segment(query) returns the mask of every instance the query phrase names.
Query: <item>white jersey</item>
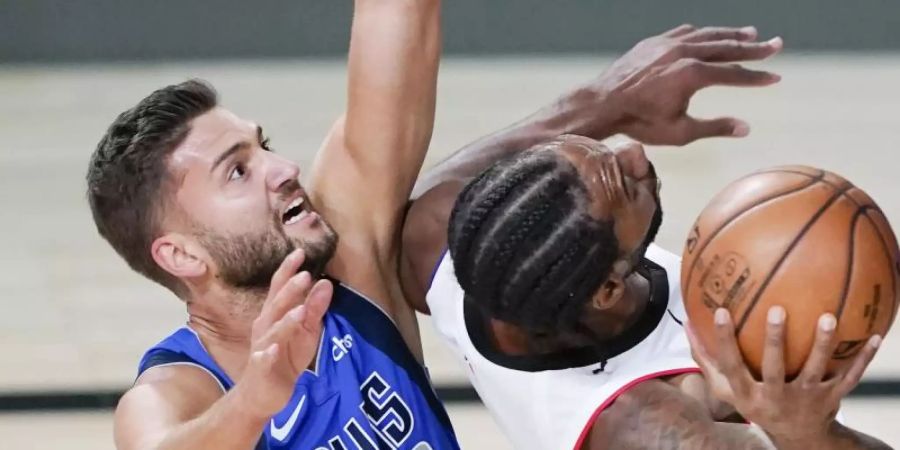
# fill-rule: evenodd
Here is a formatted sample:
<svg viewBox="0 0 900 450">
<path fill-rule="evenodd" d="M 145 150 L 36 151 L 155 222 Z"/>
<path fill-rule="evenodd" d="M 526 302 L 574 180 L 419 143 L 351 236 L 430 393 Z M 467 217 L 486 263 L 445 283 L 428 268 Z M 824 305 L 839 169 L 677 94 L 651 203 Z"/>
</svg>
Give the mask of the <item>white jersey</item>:
<svg viewBox="0 0 900 450">
<path fill-rule="evenodd" d="M 436 269 L 427 296 L 427 302 L 437 331 L 467 367 L 470 380 L 494 418 L 517 449 L 555 450 L 579 448 L 586 437 L 597 415 L 627 389 L 643 380 L 699 370 L 691 356 L 688 342 L 682 325 L 685 315 L 680 290 L 680 258 L 652 244 L 646 254 L 646 271 L 652 287 L 652 299 L 645 314 L 631 330 L 603 349 L 575 351 L 537 357 L 503 355 L 495 351 L 484 336 L 483 322 L 473 308 L 464 304 L 464 293 L 455 276 L 452 259 L 447 251 Z"/>
</svg>

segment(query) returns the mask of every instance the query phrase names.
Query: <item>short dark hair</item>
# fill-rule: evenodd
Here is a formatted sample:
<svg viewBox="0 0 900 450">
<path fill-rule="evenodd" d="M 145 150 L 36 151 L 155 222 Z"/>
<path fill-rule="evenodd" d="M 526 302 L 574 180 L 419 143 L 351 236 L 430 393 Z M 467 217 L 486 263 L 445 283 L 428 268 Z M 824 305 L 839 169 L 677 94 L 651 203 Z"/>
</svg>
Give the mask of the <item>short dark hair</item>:
<svg viewBox="0 0 900 450">
<path fill-rule="evenodd" d="M 520 326 L 532 334 L 554 335 L 564 331 L 574 331 L 584 306 L 607 278 L 619 251 L 612 221 L 599 220 L 589 215 L 590 194 L 571 162 L 556 150 L 557 144 L 551 143 L 522 153 L 489 168 L 467 185 L 458 197 L 451 214 L 448 236 L 450 252 L 457 277 L 466 294 L 466 299 L 491 317 Z"/>
<path fill-rule="evenodd" d="M 191 120 L 215 107 L 218 102 L 216 91 L 207 83 L 200 80 L 191 80 L 156 90 L 133 107 L 120 114 L 110 126 L 93 153 L 87 171 L 87 194 L 94 221 L 99 233 L 134 270 L 163 285 L 179 295 L 184 294 L 182 283 L 155 263 L 150 252 L 151 245 L 160 233 L 161 220 L 168 197 L 167 185 L 170 178 L 168 159 L 172 152 L 189 133 Z"/>
</svg>

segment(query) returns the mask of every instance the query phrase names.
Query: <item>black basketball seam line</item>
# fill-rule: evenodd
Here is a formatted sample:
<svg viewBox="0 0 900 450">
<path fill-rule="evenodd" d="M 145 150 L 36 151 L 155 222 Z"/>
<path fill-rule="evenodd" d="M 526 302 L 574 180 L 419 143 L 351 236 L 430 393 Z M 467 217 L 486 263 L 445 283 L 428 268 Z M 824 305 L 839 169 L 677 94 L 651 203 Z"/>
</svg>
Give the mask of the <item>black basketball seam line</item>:
<svg viewBox="0 0 900 450">
<path fill-rule="evenodd" d="M 842 195 L 846 196 L 849 200 L 859 207 L 867 206 L 849 195 L 849 191 L 855 188 L 855 189 L 859 190 L 859 188 L 849 181 L 845 179 L 845 180 L 850 186 L 849 188 L 835 184 L 825 178 L 823 173 L 823 177 L 819 181 L 828 185 L 838 190 L 843 190 Z M 770 173 L 776 173 L 780 172 L 785 173 L 789 173 L 811 177 L 812 176 L 803 172 L 791 170 L 779 169 L 781 170 L 772 170 L 756 172 L 755 174 Z M 860 190 L 860 192 L 866 193 L 864 191 Z"/>
<path fill-rule="evenodd" d="M 691 281 L 696 264 L 700 256 L 709 244 L 724 228 L 747 212 L 768 202 L 784 196 L 796 193 L 806 189 L 816 184 L 824 178 L 825 172 L 820 169 L 820 173 L 814 177 L 800 172 L 790 172 L 793 173 L 799 173 L 810 177 L 808 184 L 797 187 L 791 190 L 768 197 L 757 202 L 749 206 L 743 210 L 735 213 L 721 224 L 717 229 L 712 232 L 701 247 L 697 251 L 696 255 L 688 273 L 688 275 L 683 286 L 685 286 L 684 298 L 688 298 L 691 287 Z M 773 173 L 782 172 L 779 170 L 775 170 L 768 172 L 759 172 L 749 175 L 745 178 L 762 173 Z"/>
<path fill-rule="evenodd" d="M 806 224 L 795 237 L 776 263 L 769 272 L 752 299 L 741 318 L 735 329 L 735 335 L 738 336 L 749 317 L 756 304 L 764 292 L 773 277 L 783 263 L 802 238 L 824 213 L 829 208 L 842 196 L 844 191 L 853 185 L 848 185 L 845 190 L 835 192 L 823 205 Z"/>
<path fill-rule="evenodd" d="M 854 257 L 855 249 L 855 238 L 857 222 L 869 206 L 867 205 L 858 208 L 851 221 L 849 234 L 850 234 L 848 242 L 848 260 L 843 289 L 842 290 L 840 300 L 835 315 L 836 320 L 839 321 L 842 315 L 843 310 L 845 306 L 853 272 Z"/>
<path fill-rule="evenodd" d="M 873 205 L 868 205 L 864 213 L 867 219 L 873 227 L 882 245 L 882 248 L 885 252 L 890 260 L 892 255 L 888 247 L 887 242 L 872 218 L 868 215 L 868 211 L 873 210 L 877 210 L 884 218 L 887 223 L 887 218 L 880 209 Z M 897 291 L 896 281 L 897 277 L 895 275 L 891 277 L 892 283 L 892 290 L 894 301 L 891 318 L 891 324 L 895 318 L 898 305 L 896 301 Z M 895 268 L 891 267 L 892 275 L 894 272 Z"/>
<path fill-rule="evenodd" d="M 712 240 L 716 236 L 729 224 L 751 210 L 768 202 L 784 196 L 793 194 L 809 188 L 824 179 L 825 172 L 820 170 L 820 173 L 814 177 L 808 174 L 800 172 L 777 170 L 757 172 L 742 178 L 737 181 L 762 173 L 774 173 L 783 172 L 794 173 L 810 177 L 809 183 L 777 195 L 766 198 L 749 206 L 743 210 L 736 213 L 731 217 L 724 221 L 720 227 L 713 231 L 702 246 L 697 251 L 698 256 L 702 253 Z M 691 289 L 690 281 L 692 278 L 694 270 L 694 265 L 693 263 L 688 275 L 685 285 L 687 290 Z M 695 257 L 695 262 L 697 261 L 697 257 Z"/>
</svg>

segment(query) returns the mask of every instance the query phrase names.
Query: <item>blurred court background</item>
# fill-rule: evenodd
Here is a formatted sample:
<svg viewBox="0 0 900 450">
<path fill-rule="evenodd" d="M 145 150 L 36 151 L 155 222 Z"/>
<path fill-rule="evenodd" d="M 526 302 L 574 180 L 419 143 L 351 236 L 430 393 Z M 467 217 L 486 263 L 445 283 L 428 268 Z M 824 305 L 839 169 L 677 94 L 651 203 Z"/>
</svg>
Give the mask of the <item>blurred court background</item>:
<svg viewBox="0 0 900 450">
<path fill-rule="evenodd" d="M 154 89 L 192 77 L 202 77 L 216 85 L 225 106 L 264 125 L 276 149 L 307 166 L 329 126 L 345 103 L 345 58 L 352 3 L 347 0 L 274 0 L 270 1 L 0 0 L 0 299 L 0 449 L 111 449 L 111 408 L 118 394 L 132 382 L 141 352 L 185 321 L 182 302 L 132 272 L 95 233 L 86 202 L 84 177 L 89 155 L 112 118 Z M 897 175 L 900 145 L 900 3 L 889 0 L 726 1 L 452 0 L 444 3 L 446 55 L 441 71 L 436 128 L 426 167 L 471 140 L 525 116 L 567 88 L 597 75 L 618 55 L 640 39 L 683 23 L 758 26 L 762 37 L 784 36 L 786 51 L 760 66 L 783 74 L 781 84 L 761 90 L 711 89 L 698 96 L 690 109 L 698 116 L 733 115 L 747 119 L 753 128 L 749 138 L 705 140 L 683 148 L 649 149 L 664 182 L 663 197 L 666 219 L 658 242 L 677 252 L 692 220 L 709 198 L 730 180 L 758 168 L 790 162 L 815 165 L 842 173 L 874 196 L 895 226 L 900 222 L 900 182 Z M 849 424 L 900 446 L 900 331 L 886 340 L 857 393 L 843 404 Z M 438 342 L 426 317 L 421 321 L 429 368 L 445 400 L 464 448 L 510 448 L 467 386 L 464 374 Z"/>
</svg>

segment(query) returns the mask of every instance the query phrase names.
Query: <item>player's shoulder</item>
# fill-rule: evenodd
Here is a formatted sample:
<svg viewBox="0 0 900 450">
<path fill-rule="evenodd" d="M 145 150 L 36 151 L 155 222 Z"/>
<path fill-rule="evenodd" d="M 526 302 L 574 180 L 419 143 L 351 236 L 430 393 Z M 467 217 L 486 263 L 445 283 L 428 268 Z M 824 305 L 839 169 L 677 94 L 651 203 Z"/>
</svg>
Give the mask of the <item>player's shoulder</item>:
<svg viewBox="0 0 900 450">
<path fill-rule="evenodd" d="M 197 366 L 185 365 L 154 366 L 143 372 L 130 389 L 119 399 L 114 416 L 114 433 L 118 448 L 134 448 L 137 441 L 158 433 L 201 414 L 208 409 L 223 396 L 224 392 L 218 382 L 208 372 Z"/>
</svg>

